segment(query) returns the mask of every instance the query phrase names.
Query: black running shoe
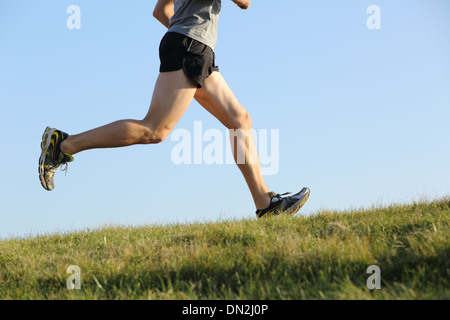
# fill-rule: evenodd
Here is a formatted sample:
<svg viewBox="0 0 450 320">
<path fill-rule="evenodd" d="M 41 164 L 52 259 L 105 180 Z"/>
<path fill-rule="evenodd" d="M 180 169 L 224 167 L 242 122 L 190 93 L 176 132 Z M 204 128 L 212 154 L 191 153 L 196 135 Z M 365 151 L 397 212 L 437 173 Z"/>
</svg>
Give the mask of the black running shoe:
<svg viewBox="0 0 450 320">
<path fill-rule="evenodd" d="M 67 163 L 74 160 L 72 156 L 62 152 L 60 148 L 61 142 L 68 138 L 68 134 L 58 130 L 47 127 L 44 132 L 41 144 L 41 155 L 39 161 L 39 177 L 42 185 L 46 190 L 50 191 L 54 189 L 54 183 L 53 179 L 55 170 L 65 164 L 67 170 Z"/>
<path fill-rule="evenodd" d="M 274 193 L 276 192 L 270 192 L 271 200 L 269 207 L 265 209 L 256 211 L 257 218 L 261 218 L 278 215 L 284 214 L 293 216 L 304 204 L 308 199 L 310 192 L 309 188 L 304 188 L 299 192 L 291 196 L 281 197 L 291 193 L 279 194 Z"/>
</svg>

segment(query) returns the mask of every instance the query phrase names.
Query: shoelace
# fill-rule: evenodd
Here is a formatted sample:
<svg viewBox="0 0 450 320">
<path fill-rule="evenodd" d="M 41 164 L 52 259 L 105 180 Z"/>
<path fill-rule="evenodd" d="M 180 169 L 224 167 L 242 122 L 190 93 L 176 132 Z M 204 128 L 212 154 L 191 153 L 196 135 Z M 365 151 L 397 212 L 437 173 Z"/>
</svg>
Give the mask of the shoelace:
<svg viewBox="0 0 450 320">
<path fill-rule="evenodd" d="M 278 193 L 271 197 L 271 203 L 268 208 L 264 209 L 257 210 L 256 213 L 264 211 L 269 209 L 272 204 L 272 199 L 276 197 L 277 198 L 279 199 L 276 201 L 279 201 L 283 199 L 283 198 L 280 197 L 291 194 L 291 192 L 287 192 L 285 193 L 280 194 Z"/>
<path fill-rule="evenodd" d="M 68 163 L 66 162 L 62 164 L 61 163 L 60 170 L 65 172 L 65 176 L 67 175 L 68 169 Z"/>
</svg>

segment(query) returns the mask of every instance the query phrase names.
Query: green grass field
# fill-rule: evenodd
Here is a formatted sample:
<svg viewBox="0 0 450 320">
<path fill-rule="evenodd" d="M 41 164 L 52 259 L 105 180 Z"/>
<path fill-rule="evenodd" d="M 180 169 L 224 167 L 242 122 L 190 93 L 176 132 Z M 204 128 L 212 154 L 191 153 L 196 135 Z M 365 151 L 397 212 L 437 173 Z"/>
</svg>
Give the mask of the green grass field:
<svg viewBox="0 0 450 320">
<path fill-rule="evenodd" d="M 227 221 L 184 225 L 134 227 L 106 227 L 98 230 L 0 241 L 0 299 L 450 299 L 450 199 L 437 201 L 342 212 L 321 212 L 309 217 L 282 217 L 260 220 Z M 381 268 L 381 290 L 369 290 L 365 284 L 368 278 L 367 269 L 372 264 Z M 66 270 L 72 264 L 81 268 L 81 290 L 68 290 L 66 283 L 70 275 Z"/>
</svg>

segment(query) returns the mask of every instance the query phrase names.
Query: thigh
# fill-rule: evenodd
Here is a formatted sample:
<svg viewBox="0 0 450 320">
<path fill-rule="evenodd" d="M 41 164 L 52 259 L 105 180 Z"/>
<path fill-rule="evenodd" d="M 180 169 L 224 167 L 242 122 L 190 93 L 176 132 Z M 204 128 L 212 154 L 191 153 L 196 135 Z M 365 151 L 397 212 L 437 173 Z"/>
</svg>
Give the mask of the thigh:
<svg viewBox="0 0 450 320">
<path fill-rule="evenodd" d="M 219 120 L 225 126 L 230 129 L 234 129 L 238 126 L 237 122 L 243 117 L 247 117 L 247 112 L 237 99 L 220 73 L 215 71 L 205 81 L 202 88 L 198 89 L 195 95 L 195 99 L 209 112 Z"/>
<path fill-rule="evenodd" d="M 191 102 L 197 90 L 197 85 L 184 74 L 183 70 L 177 70 L 179 71 L 167 72 L 163 72 L 159 74 L 155 87 L 150 107 L 148 113 L 144 119 L 148 126 L 153 130 L 157 130 L 168 135 L 187 109 Z"/>
</svg>

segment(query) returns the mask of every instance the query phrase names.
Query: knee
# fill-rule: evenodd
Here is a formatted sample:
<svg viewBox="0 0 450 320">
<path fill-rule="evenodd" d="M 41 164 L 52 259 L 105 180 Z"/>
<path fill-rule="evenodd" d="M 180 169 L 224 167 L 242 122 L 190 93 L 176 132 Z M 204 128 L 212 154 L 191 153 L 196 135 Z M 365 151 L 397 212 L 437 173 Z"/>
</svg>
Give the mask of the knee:
<svg viewBox="0 0 450 320">
<path fill-rule="evenodd" d="M 166 139 L 170 132 L 170 130 L 166 130 L 158 129 L 152 130 L 149 128 L 147 128 L 142 136 L 142 144 L 158 144 L 162 142 Z"/>
<path fill-rule="evenodd" d="M 243 111 L 236 114 L 233 118 L 230 125 L 231 126 L 227 129 L 251 129 L 252 127 L 252 120 L 250 115 L 247 111 L 243 110 Z"/>
</svg>

